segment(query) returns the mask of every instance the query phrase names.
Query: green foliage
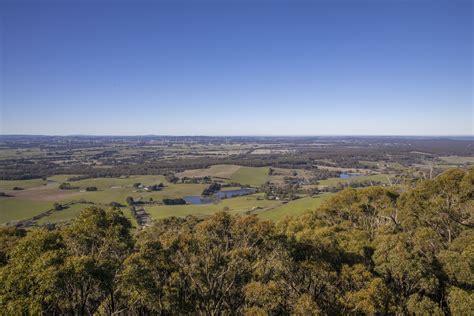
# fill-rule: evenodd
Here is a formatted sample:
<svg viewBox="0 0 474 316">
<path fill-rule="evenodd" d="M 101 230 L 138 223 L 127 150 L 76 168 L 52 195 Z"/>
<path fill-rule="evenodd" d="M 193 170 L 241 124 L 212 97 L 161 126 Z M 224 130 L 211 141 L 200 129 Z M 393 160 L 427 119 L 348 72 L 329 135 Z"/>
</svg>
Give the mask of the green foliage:
<svg viewBox="0 0 474 316">
<path fill-rule="evenodd" d="M 443 315 L 443 311 L 438 305 L 438 304 L 427 297 L 424 297 L 418 294 L 412 294 L 407 302 L 407 309 L 410 314 L 415 315 L 438 316 Z"/>
<path fill-rule="evenodd" d="M 141 230 L 133 238 L 130 233 L 130 222 L 117 210 L 85 209 L 71 225 L 57 230 L 39 230 L 28 232 L 12 229 L 0 231 L 2 265 L 0 269 L 0 309 L 6 314 L 198 314 L 213 315 L 230 314 L 263 315 L 344 315 L 348 314 L 469 315 L 474 309 L 474 288 L 473 180 L 474 168 L 468 171 L 450 170 L 432 180 L 425 180 L 404 191 L 378 187 L 345 190 L 327 199 L 318 210 L 283 220 L 277 224 L 251 216 L 234 216 L 226 212 L 218 212 L 204 219 L 193 217 L 163 219 Z"/>
<path fill-rule="evenodd" d="M 115 295 L 116 275 L 123 261 L 128 255 L 132 247 L 132 240 L 129 233 L 130 223 L 119 211 L 112 210 L 106 211 L 94 208 L 85 210 L 72 225 L 61 231 L 38 230 L 21 239 L 16 247 L 12 250 L 8 264 L 0 270 L 0 301 L 1 309 L 11 314 L 24 313 L 28 314 L 49 313 L 75 313 L 84 314 L 96 310 L 102 305 L 106 306 L 107 310 L 115 310 Z"/>
<path fill-rule="evenodd" d="M 19 229 L 12 227 L 0 227 L 0 267 L 8 263 L 8 255 L 17 243 L 22 237 L 26 236 L 26 231 L 23 229 Z"/>
<path fill-rule="evenodd" d="M 448 288 L 448 301 L 449 309 L 452 315 L 469 315 L 474 309 L 474 294 L 472 290 L 464 290 L 460 288 L 454 287 Z"/>
</svg>

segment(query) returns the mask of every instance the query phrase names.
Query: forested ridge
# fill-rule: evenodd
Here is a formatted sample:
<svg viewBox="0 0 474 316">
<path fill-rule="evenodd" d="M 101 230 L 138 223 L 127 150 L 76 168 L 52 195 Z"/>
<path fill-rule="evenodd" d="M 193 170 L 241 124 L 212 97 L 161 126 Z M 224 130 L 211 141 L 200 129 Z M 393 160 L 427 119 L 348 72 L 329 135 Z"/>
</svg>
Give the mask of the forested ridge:
<svg viewBox="0 0 474 316">
<path fill-rule="evenodd" d="M 2 314 L 117 314 L 290 315 L 401 314 L 430 315 L 471 315 L 474 310 L 474 167 L 467 171 L 451 169 L 431 180 L 419 180 L 411 187 L 373 187 L 343 190 L 327 201 L 321 208 L 298 217 L 290 217 L 277 223 L 262 220 L 255 216 L 235 216 L 222 211 L 204 219 L 193 217 L 163 219 L 142 230 L 132 231 L 130 223 L 118 209 L 87 208 L 69 226 L 52 230 L 41 229 L 29 231 L 3 227 L 0 232 L 0 309 Z"/>
</svg>

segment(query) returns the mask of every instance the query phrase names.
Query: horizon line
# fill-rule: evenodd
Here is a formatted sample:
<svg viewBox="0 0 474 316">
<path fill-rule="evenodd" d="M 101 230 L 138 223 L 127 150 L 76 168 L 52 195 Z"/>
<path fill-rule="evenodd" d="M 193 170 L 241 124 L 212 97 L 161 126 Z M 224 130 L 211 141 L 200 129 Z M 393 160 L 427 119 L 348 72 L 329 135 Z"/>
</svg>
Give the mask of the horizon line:
<svg viewBox="0 0 474 316">
<path fill-rule="evenodd" d="M 0 133 L 0 137 L 11 136 L 30 136 L 53 137 L 474 137 L 474 134 L 193 134 L 195 135 L 187 134 L 14 134 L 4 134 Z"/>
</svg>

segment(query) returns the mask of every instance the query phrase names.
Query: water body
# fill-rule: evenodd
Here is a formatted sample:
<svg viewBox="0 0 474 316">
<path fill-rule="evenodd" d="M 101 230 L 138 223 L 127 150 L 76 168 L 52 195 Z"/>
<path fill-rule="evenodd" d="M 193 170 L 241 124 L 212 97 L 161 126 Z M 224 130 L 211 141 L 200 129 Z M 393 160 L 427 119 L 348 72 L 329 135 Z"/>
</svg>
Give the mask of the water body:
<svg viewBox="0 0 474 316">
<path fill-rule="evenodd" d="M 185 200 L 187 204 L 208 204 L 212 203 L 212 198 L 206 198 L 199 196 L 185 196 L 183 199 Z"/>
<path fill-rule="evenodd" d="M 254 189 L 242 188 L 243 189 L 224 191 L 220 191 L 216 193 L 212 196 L 211 197 L 193 196 L 185 196 L 183 199 L 189 204 L 209 204 L 213 203 L 214 200 L 218 199 L 229 198 L 246 195 L 254 193 L 255 191 Z"/>
<path fill-rule="evenodd" d="M 219 191 L 213 195 L 219 198 L 231 198 L 233 197 L 246 195 L 250 194 L 255 193 L 255 189 L 243 188 L 241 189 L 225 191 Z"/>
<path fill-rule="evenodd" d="M 348 179 L 352 177 L 358 176 L 361 174 L 353 173 L 341 173 L 339 177 L 339 178 L 344 179 Z"/>
</svg>

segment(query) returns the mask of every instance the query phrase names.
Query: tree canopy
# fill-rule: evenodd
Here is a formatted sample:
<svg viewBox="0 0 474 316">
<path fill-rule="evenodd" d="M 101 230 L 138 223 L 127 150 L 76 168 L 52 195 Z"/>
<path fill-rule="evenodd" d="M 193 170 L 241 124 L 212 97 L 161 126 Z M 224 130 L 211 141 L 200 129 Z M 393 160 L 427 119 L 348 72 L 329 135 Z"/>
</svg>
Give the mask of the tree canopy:
<svg viewBox="0 0 474 316">
<path fill-rule="evenodd" d="M 0 309 L 7 314 L 110 314 L 114 313 L 149 314 L 195 314 L 300 315 L 391 314 L 470 315 L 474 309 L 474 168 L 467 171 L 457 169 L 449 170 L 431 180 L 422 180 L 412 187 L 397 188 L 377 187 L 342 190 L 317 210 L 274 223 L 254 216 L 234 216 L 222 211 L 204 219 L 193 217 L 163 219 L 144 229 L 132 233 L 130 223 L 119 210 L 87 209 L 70 225 L 62 229 L 26 231 L 7 228 L 0 230 Z"/>
</svg>

